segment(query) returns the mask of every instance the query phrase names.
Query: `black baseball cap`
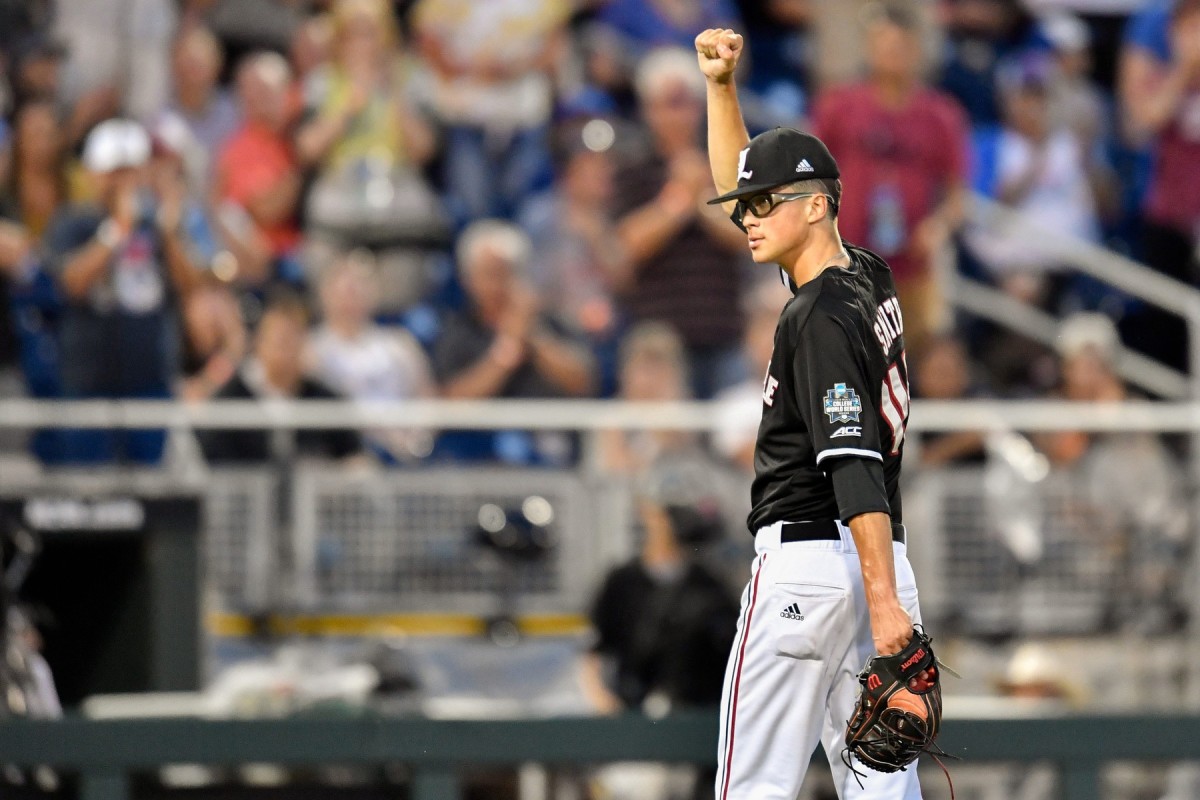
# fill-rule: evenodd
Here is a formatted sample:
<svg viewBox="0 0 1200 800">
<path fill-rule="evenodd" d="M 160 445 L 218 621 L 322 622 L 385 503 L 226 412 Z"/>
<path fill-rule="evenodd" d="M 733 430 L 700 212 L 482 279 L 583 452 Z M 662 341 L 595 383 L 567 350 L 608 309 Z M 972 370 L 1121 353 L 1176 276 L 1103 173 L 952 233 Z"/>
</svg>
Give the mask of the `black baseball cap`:
<svg viewBox="0 0 1200 800">
<path fill-rule="evenodd" d="M 737 188 L 709 201 L 710 206 L 761 193 L 770 189 L 797 181 L 816 179 L 836 179 L 840 177 L 838 165 L 826 146 L 816 137 L 791 128 L 776 127 L 753 138 L 747 148 L 740 153 Z"/>
</svg>

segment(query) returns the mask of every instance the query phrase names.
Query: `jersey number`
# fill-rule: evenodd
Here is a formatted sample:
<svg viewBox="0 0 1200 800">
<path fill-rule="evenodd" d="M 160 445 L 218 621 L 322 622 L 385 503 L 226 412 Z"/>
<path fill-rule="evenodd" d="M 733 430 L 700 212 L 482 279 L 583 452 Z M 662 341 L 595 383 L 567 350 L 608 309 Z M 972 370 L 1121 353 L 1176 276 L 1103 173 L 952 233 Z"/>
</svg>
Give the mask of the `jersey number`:
<svg viewBox="0 0 1200 800">
<path fill-rule="evenodd" d="M 903 442 L 910 409 L 910 395 L 908 385 L 905 354 L 901 353 L 900 359 L 889 367 L 886 377 L 882 384 L 881 401 L 881 413 L 892 434 L 891 456 L 898 455 Z"/>
</svg>

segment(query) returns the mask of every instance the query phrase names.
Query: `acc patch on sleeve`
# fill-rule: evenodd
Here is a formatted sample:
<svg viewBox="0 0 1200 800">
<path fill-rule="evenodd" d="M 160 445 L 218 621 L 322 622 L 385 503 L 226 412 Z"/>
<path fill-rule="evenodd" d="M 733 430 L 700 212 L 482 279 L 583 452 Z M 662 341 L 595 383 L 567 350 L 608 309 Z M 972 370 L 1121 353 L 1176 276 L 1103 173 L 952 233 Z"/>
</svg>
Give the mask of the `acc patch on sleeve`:
<svg viewBox="0 0 1200 800">
<path fill-rule="evenodd" d="M 826 393 L 823 406 L 824 412 L 828 416 L 831 423 L 859 422 L 862 410 L 862 402 L 853 388 L 848 388 L 845 383 L 835 383 L 833 388 Z"/>
</svg>

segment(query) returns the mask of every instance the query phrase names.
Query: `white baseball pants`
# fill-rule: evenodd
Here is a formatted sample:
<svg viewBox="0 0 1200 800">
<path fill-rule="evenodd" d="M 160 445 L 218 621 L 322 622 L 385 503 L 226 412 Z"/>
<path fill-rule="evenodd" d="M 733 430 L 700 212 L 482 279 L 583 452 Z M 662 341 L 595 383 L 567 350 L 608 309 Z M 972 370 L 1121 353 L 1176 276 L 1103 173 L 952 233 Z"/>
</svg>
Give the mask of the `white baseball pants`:
<svg viewBox="0 0 1200 800">
<path fill-rule="evenodd" d="M 841 540 L 780 543 L 781 522 L 758 530 L 751 577 L 742 596 L 738 630 L 727 666 L 722 702 L 715 800 L 795 800 L 817 743 L 822 745 L 832 768 L 835 785 L 841 800 L 921 800 L 915 765 L 894 774 L 879 773 L 856 764 L 863 788 L 842 761 L 845 728 L 858 694 L 857 674 L 874 650 L 859 561 L 850 530 L 839 523 Z M 920 622 L 917 589 L 904 544 L 893 542 L 899 599 L 915 623 Z"/>
</svg>

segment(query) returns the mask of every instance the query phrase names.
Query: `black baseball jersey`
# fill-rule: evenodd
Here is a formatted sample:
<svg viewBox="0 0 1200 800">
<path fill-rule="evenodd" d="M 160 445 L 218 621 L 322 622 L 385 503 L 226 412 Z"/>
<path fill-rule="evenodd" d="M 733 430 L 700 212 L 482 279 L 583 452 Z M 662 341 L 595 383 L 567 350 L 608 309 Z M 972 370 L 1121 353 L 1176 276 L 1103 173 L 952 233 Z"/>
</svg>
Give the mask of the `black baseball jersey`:
<svg viewBox="0 0 1200 800">
<path fill-rule="evenodd" d="M 796 290 L 782 312 L 775 334 L 773 354 L 763 386 L 763 413 L 757 438 L 751 512 L 748 521 L 751 532 L 778 521 L 846 520 L 871 510 L 889 513 L 895 523 L 902 521 L 899 482 L 905 429 L 909 411 L 908 377 L 904 354 L 903 323 L 890 268 L 874 252 L 848 245 L 850 267 L 830 267 Z"/>
</svg>

